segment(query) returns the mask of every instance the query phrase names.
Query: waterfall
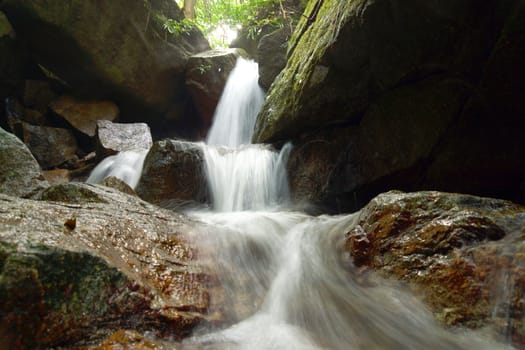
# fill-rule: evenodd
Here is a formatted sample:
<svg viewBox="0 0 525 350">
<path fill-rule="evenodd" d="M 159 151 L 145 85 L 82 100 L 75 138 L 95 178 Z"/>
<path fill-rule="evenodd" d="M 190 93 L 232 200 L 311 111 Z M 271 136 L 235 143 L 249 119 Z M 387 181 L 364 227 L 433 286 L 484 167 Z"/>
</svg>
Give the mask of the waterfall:
<svg viewBox="0 0 525 350">
<path fill-rule="evenodd" d="M 286 164 L 292 145 L 285 145 L 279 153 L 270 146 L 250 144 L 254 122 L 264 96 L 257 84 L 257 64 L 240 58 L 229 79 L 214 117 L 207 144 L 201 144 L 204 156 L 208 186 L 211 193 L 213 210 L 201 210 L 186 213 L 201 223 L 192 234 L 203 268 L 216 277 L 223 291 L 219 297 L 226 320 L 222 330 L 197 328 L 192 337 L 173 347 L 178 349 L 293 350 L 411 350 L 432 349 L 465 350 L 474 348 L 480 350 L 512 349 L 512 347 L 496 343 L 481 331 L 456 332 L 443 329 L 421 302 L 397 283 L 381 279 L 372 272 L 364 273 L 355 267 L 343 247 L 345 235 L 355 224 L 358 214 L 314 217 L 293 210 L 287 205 L 289 196 L 286 172 Z M 137 184 L 145 153 L 127 152 L 105 159 L 95 170 L 88 180 L 95 182 L 109 174 L 119 174 L 129 183 Z"/>
<path fill-rule="evenodd" d="M 235 66 L 229 76 L 213 117 L 214 121 L 207 137 L 206 143 L 209 145 L 217 145 L 231 147 L 237 147 L 243 144 L 250 144 L 257 116 L 263 104 L 265 95 L 263 90 L 258 84 L 258 65 L 253 61 L 242 58 L 238 58 Z"/>
<path fill-rule="evenodd" d="M 291 145 L 286 145 L 279 153 L 268 146 L 250 144 L 254 130 L 255 120 L 264 100 L 264 93 L 258 84 L 258 66 L 254 61 L 239 58 L 227 81 L 225 88 L 214 115 L 214 121 L 207 138 L 207 144 L 203 148 L 208 185 L 211 194 L 213 209 L 222 212 L 248 210 L 259 210 L 275 206 L 286 201 L 288 197 L 288 188 L 285 168 Z"/>
</svg>

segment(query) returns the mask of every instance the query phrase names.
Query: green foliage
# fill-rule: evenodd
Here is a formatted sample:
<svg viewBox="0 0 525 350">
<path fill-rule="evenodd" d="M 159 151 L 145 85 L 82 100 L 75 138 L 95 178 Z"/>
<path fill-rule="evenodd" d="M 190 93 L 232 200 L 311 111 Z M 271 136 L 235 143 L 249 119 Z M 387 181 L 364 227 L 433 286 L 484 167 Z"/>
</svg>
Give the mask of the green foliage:
<svg viewBox="0 0 525 350">
<path fill-rule="evenodd" d="M 195 8 L 195 19 L 192 21 L 187 19 L 179 22 L 189 21 L 200 28 L 210 42 L 212 46 L 217 47 L 226 46 L 230 43 L 228 43 L 216 33 L 221 29 L 237 30 L 241 28 L 245 31 L 250 39 L 256 39 L 261 33 L 263 27 L 270 26 L 277 28 L 283 26 L 287 16 L 282 14 L 283 10 L 281 0 L 197 0 Z M 184 0 L 177 0 L 179 7 L 183 8 Z M 176 32 L 183 32 L 185 28 L 177 29 Z"/>
<path fill-rule="evenodd" d="M 193 20 L 185 18 L 181 20 L 177 20 L 165 18 L 163 20 L 163 26 L 165 30 L 174 35 L 179 36 L 184 34 L 189 35 L 191 31 L 192 31 L 198 26 Z"/>
</svg>

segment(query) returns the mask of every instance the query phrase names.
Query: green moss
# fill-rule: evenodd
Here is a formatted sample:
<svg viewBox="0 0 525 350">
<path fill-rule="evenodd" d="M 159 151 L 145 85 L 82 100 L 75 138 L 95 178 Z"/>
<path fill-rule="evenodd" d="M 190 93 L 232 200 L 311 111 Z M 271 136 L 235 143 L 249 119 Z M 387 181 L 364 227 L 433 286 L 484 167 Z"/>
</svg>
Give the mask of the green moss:
<svg viewBox="0 0 525 350">
<path fill-rule="evenodd" d="M 299 23 L 290 41 L 289 52 L 289 59 L 286 67 L 276 79 L 269 93 L 262 111 L 257 120 L 256 131 L 254 138 L 254 142 L 267 142 L 276 138 L 285 129 L 293 125 L 300 117 L 300 102 L 307 90 L 314 90 L 319 81 L 312 81 L 313 74 L 330 45 L 334 43 L 338 36 L 341 29 L 358 6 L 363 0 L 343 1 L 329 0 L 323 1 L 319 8 L 318 0 L 312 0 L 308 3 L 304 16 Z"/>
<path fill-rule="evenodd" d="M 13 37 L 14 36 L 14 32 L 12 27 L 5 15 L 4 13 L 0 12 L 0 38 L 7 36 Z"/>
</svg>

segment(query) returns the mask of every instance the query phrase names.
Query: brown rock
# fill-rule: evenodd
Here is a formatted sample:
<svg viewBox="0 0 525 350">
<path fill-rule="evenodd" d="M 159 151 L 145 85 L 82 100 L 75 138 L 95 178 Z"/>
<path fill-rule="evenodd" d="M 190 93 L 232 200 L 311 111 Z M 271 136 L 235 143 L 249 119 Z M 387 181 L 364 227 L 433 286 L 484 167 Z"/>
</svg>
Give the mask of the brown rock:
<svg viewBox="0 0 525 350">
<path fill-rule="evenodd" d="M 127 124 L 121 123 L 114 123 L 108 120 L 97 120 L 97 156 L 102 157 L 124 151 L 137 150 L 148 150 L 153 144 L 150 129 L 146 123 L 131 123 Z"/>
<path fill-rule="evenodd" d="M 56 93 L 52 89 L 49 83 L 45 81 L 33 80 L 25 80 L 24 92 L 23 101 L 25 107 L 33 109 L 38 111 L 41 113 L 45 113 L 47 109 L 51 102 L 57 98 Z"/>
<path fill-rule="evenodd" d="M 525 344 L 525 334 L 521 322 L 524 312 L 521 299 L 525 280 L 525 245 L 522 238 L 525 225 L 525 207 L 501 200 L 437 192 L 420 192 L 412 193 L 390 192 L 376 197 L 360 212 L 356 223 L 347 234 L 345 248 L 352 255 L 357 266 L 374 268 L 382 275 L 404 281 L 423 297 L 437 317 L 448 325 L 460 325 L 476 328 L 491 324 L 504 334 L 508 334 L 517 344 Z"/>
<path fill-rule="evenodd" d="M 0 194 L 0 261 L 2 268 L 0 272 L 0 338 L 5 349 L 22 349 L 70 347 L 78 343 L 91 343 L 121 329 L 133 329 L 140 333 L 148 332 L 162 338 L 179 339 L 188 334 L 198 322 L 215 322 L 222 317 L 210 295 L 216 284 L 214 277 L 207 274 L 199 266 L 197 251 L 189 242 L 195 226 L 185 216 L 161 209 L 108 187 L 75 183 L 48 188 L 44 201 L 22 200 Z"/>
<path fill-rule="evenodd" d="M 52 170 L 48 170 L 43 172 L 43 174 L 46 179 L 49 183 L 51 185 L 55 185 L 67 183 L 71 180 L 71 173 L 69 170 L 65 169 L 54 169 Z"/>
<path fill-rule="evenodd" d="M 115 121 L 118 117 L 119 113 L 119 109 L 116 104 L 110 101 L 82 101 L 70 96 L 64 95 L 50 105 L 51 109 L 58 115 L 63 118 L 75 128 L 85 134 L 91 137 L 95 136 L 97 124 L 95 123 L 99 120 L 104 120 Z"/>
</svg>

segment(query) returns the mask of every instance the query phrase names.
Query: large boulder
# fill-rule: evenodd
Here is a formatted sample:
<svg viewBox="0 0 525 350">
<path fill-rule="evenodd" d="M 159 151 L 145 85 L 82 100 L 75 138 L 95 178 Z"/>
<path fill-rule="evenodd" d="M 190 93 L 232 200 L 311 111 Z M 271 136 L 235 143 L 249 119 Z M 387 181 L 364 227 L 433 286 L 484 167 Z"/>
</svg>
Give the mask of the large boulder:
<svg viewBox="0 0 525 350">
<path fill-rule="evenodd" d="M 213 116 L 219 100 L 229 75 L 235 66 L 238 57 L 246 57 L 247 53 L 241 49 L 217 49 L 200 53 L 189 58 L 186 71 L 186 85 L 192 98 L 195 107 L 200 117 L 201 131 L 202 136 L 205 136 L 213 121 Z"/>
<path fill-rule="evenodd" d="M 203 165 L 204 155 L 201 146 L 196 143 L 174 140 L 163 140 L 154 143 L 144 161 L 142 175 L 135 189 L 136 193 L 144 200 L 168 208 L 175 208 L 182 205 L 197 204 L 205 203 L 207 199 L 207 188 Z"/>
<path fill-rule="evenodd" d="M 525 331 L 522 323 L 524 312 L 522 305 L 523 284 L 525 280 L 523 231 L 525 227 L 525 207 L 507 201 L 457 194 L 443 193 L 431 191 L 425 192 L 405 193 L 392 191 L 378 196 L 359 212 L 356 221 L 346 235 L 344 246 L 346 251 L 350 253 L 362 279 L 366 280 L 367 269 L 372 269 L 387 277 L 403 281 L 425 300 L 439 320 L 450 326 L 463 326 L 478 328 L 490 325 L 522 347 L 525 342 Z"/>
<path fill-rule="evenodd" d="M 0 314 L 0 338 L 4 349 L 24 349 L 67 347 L 80 343 L 91 343 L 121 329 L 131 329 L 171 339 L 179 339 L 188 334 L 198 322 L 212 322 L 220 317 L 211 304 L 208 293 L 214 284 L 214 279 L 201 270 L 196 259 L 196 250 L 189 242 L 194 225 L 185 217 L 148 204 L 133 196 L 126 195 L 107 187 L 81 184 L 69 184 L 49 188 L 40 196 L 44 201 L 24 200 L 0 194 Z"/>
<path fill-rule="evenodd" d="M 35 195 L 40 191 L 49 185 L 43 176 L 40 166 L 34 157 L 23 142 L 14 135 L 7 132 L 0 128 L 0 193 L 7 194 L 12 196 L 29 197 Z"/>
<path fill-rule="evenodd" d="M 309 187 L 300 180 L 320 168 L 328 169 L 316 182 L 314 202 L 325 204 L 333 210 L 357 210 L 377 194 L 393 188 L 412 190 L 431 188 L 499 197 L 525 202 L 525 161 L 521 154 L 525 140 L 518 135 L 525 125 L 523 110 L 525 66 L 525 10 L 522 2 L 513 0 L 504 2 L 488 1 L 482 6 L 471 0 L 451 1 L 428 1 L 365 0 L 348 2 L 326 1 L 311 1 L 289 44 L 287 66 L 275 80 L 257 121 L 254 141 L 280 143 L 292 138 L 300 159 L 304 144 L 322 143 L 336 154 L 328 156 L 319 153 L 317 158 L 307 155 L 315 164 L 300 161 L 298 170 L 291 169 L 290 178 L 297 188 Z"/>
<path fill-rule="evenodd" d="M 93 0 L 85 1 L 59 2 L 52 0 L 41 1 L 23 0 L 2 0 L 1 8 L 9 19 L 19 37 L 25 41 L 37 62 L 64 81 L 80 96 L 92 99 L 108 98 L 116 101 L 128 121 L 138 121 L 146 115 L 149 121 L 157 126 L 166 122 L 165 118 L 180 119 L 184 114 L 180 106 L 185 106 L 184 69 L 187 58 L 193 54 L 209 49 L 209 45 L 197 28 L 187 32 L 171 34 L 164 26 L 168 20 L 181 20 L 184 16 L 174 1 L 140 0 L 122 0 L 103 2 Z"/>
</svg>

